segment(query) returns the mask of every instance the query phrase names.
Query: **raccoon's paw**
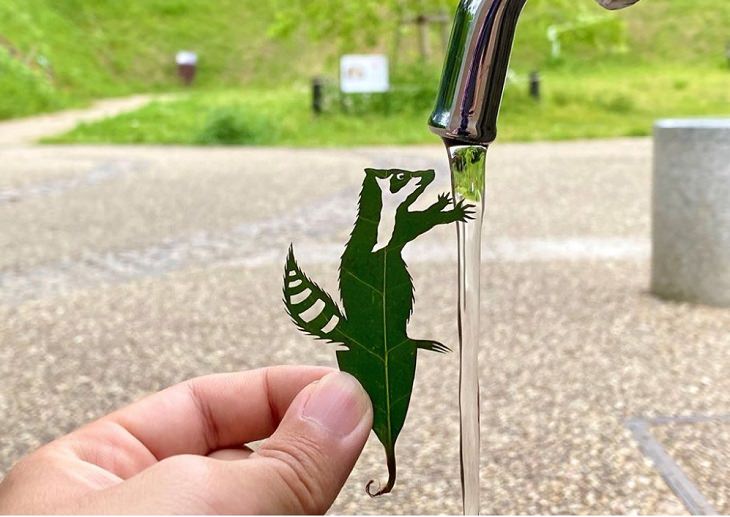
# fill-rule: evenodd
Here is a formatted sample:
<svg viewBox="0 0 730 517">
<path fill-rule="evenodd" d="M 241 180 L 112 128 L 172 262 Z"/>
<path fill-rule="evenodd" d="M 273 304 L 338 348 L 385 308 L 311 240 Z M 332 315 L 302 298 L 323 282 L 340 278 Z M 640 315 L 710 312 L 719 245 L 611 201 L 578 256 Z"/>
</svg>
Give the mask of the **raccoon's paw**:
<svg viewBox="0 0 730 517">
<path fill-rule="evenodd" d="M 443 193 L 438 195 L 437 201 L 434 207 L 440 211 L 447 207 L 452 202 L 450 193 Z"/>
<path fill-rule="evenodd" d="M 476 212 L 476 206 L 472 204 L 466 204 L 464 200 L 459 200 L 461 201 L 457 202 L 452 212 L 455 221 L 465 223 L 469 220 L 473 220 Z"/>
</svg>

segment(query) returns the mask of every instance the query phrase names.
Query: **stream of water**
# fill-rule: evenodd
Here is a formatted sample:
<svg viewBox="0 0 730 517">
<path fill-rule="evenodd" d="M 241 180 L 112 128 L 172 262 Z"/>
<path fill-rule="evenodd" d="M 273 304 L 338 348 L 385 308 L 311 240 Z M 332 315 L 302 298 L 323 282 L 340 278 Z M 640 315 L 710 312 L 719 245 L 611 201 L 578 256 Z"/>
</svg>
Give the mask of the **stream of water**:
<svg viewBox="0 0 730 517">
<path fill-rule="evenodd" d="M 457 223 L 458 243 L 458 319 L 460 350 L 460 377 L 459 386 L 461 474 L 464 515 L 478 515 L 480 500 L 480 437 L 479 372 L 478 359 L 479 345 L 481 238 L 485 202 L 486 146 L 447 145 L 451 172 L 452 190 L 455 203 L 463 202 L 474 205 L 473 213 L 474 219 L 465 223 Z"/>
</svg>

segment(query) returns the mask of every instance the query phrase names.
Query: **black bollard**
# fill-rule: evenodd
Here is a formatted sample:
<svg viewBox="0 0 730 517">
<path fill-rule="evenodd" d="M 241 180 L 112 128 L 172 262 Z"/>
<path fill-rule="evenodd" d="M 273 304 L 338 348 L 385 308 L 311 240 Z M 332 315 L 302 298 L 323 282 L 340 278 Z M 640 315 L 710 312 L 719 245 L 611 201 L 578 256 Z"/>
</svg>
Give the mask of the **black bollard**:
<svg viewBox="0 0 730 517">
<path fill-rule="evenodd" d="M 529 95 L 534 99 L 539 101 L 541 97 L 540 84 L 541 80 L 540 75 L 538 71 L 532 71 L 529 76 Z"/>
<path fill-rule="evenodd" d="M 312 108 L 314 113 L 318 115 L 322 113 L 324 109 L 324 80 L 320 77 L 314 77 L 312 80 Z"/>
</svg>

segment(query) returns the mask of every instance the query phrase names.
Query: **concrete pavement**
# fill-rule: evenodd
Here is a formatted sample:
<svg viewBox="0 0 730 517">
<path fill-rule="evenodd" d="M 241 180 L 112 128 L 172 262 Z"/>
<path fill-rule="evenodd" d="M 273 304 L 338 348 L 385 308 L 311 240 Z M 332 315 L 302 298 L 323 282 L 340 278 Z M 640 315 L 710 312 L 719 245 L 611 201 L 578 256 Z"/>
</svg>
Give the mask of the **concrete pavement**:
<svg viewBox="0 0 730 517">
<path fill-rule="evenodd" d="M 280 301 L 281 271 L 287 246 L 294 241 L 301 265 L 330 291 L 335 292 L 337 260 L 351 227 L 363 167 L 435 168 L 441 173 L 432 195 L 448 188 L 445 155 L 439 147 L 373 148 L 338 150 L 142 147 L 37 147 L 5 145 L 0 154 L 0 473 L 31 448 L 151 391 L 192 376 L 285 363 L 334 364 L 334 351 L 300 335 L 287 319 Z M 726 468 L 730 406 L 730 311 L 662 302 L 647 295 L 651 148 L 648 139 L 542 144 L 500 144 L 490 150 L 483 275 L 482 426 L 482 511 L 486 513 L 687 513 L 687 506 L 661 477 L 679 468 L 710 505 L 719 512 L 730 512 L 730 483 Z M 399 481 L 392 495 L 373 500 L 364 493 L 365 482 L 386 476 L 381 446 L 373 438 L 332 511 L 348 513 L 459 513 L 460 505 L 458 453 L 457 354 L 438 356 L 422 353 L 410 414 L 399 442 Z M 450 227 L 420 238 L 410 252 L 417 295 L 411 333 L 456 345 L 454 234 Z M 654 467 L 650 448 L 625 425 L 633 418 L 643 418 L 652 437 L 675 463 Z"/>
</svg>

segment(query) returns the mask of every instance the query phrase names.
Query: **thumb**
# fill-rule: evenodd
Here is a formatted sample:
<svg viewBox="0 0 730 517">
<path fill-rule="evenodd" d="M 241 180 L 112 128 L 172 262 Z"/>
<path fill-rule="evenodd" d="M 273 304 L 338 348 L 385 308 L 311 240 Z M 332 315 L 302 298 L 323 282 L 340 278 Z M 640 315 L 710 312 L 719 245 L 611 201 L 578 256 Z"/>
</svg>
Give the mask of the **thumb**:
<svg viewBox="0 0 730 517">
<path fill-rule="evenodd" d="M 355 378 L 346 373 L 334 372 L 304 389 L 291 404 L 275 433 L 247 460 L 238 464 L 246 470 L 249 510 L 259 514 L 325 513 L 333 503 L 354 466 L 367 440 L 372 424 L 372 407 L 369 397 Z"/>
</svg>

